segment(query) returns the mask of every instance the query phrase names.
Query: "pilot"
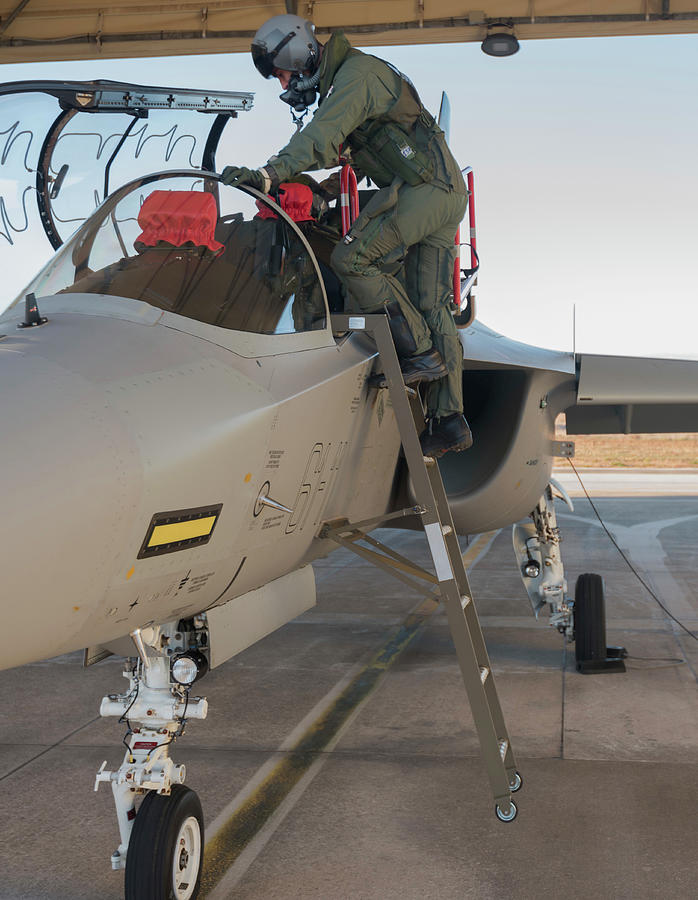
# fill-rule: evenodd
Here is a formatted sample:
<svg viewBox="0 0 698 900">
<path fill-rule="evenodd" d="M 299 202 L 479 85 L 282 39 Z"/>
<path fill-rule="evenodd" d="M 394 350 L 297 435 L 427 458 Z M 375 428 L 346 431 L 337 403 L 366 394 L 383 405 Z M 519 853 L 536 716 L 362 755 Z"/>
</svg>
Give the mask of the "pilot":
<svg viewBox="0 0 698 900">
<path fill-rule="evenodd" d="M 342 32 L 335 32 L 324 46 L 316 40 L 312 23 L 292 14 L 271 17 L 256 33 L 251 46 L 254 65 L 265 78 L 277 77 L 284 90 L 280 97 L 299 113 L 313 104 L 319 92 L 319 106 L 310 122 L 294 134 L 289 143 L 258 170 L 229 166 L 221 173 L 225 184 L 250 185 L 267 193 L 302 172 L 338 166 L 341 153 L 349 152 L 358 174 L 369 177 L 379 188 L 332 254 L 331 264 L 355 303 L 365 313 L 386 311 L 406 383 L 431 382 L 427 392 L 428 424 L 420 438 L 424 455 L 439 456 L 448 451 L 463 451 L 472 445 L 472 434 L 462 411 L 462 350 L 451 311 L 455 256 L 454 235 L 467 207 L 467 191 L 459 168 L 438 125 L 423 106 L 411 82 L 390 64 L 352 48 Z"/>
</svg>

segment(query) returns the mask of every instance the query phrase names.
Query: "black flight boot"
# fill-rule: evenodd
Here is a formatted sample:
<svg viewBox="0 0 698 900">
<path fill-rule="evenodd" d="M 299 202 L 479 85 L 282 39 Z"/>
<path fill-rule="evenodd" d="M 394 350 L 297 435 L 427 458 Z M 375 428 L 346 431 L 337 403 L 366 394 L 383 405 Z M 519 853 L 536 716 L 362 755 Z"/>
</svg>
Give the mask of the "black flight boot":
<svg viewBox="0 0 698 900">
<path fill-rule="evenodd" d="M 423 455 L 436 458 L 441 456 L 450 451 L 456 452 L 469 449 L 473 443 L 472 433 L 468 423 L 464 416 L 458 412 L 449 416 L 431 420 L 429 425 L 419 437 Z"/>
<path fill-rule="evenodd" d="M 408 385 L 420 382 L 431 382 L 442 378 L 448 374 L 448 369 L 441 355 L 437 349 L 433 347 L 424 352 L 399 361 L 404 382 Z"/>
<path fill-rule="evenodd" d="M 385 305 L 390 329 L 400 363 L 403 379 L 406 385 L 422 382 L 430 382 L 444 377 L 448 371 L 446 365 L 438 351 L 433 347 L 419 354 L 415 354 L 416 343 L 405 318 L 400 309 L 399 305 L 395 300 Z M 387 387 L 387 380 L 384 374 L 379 373 L 371 376 L 370 385 L 378 387 Z"/>
</svg>

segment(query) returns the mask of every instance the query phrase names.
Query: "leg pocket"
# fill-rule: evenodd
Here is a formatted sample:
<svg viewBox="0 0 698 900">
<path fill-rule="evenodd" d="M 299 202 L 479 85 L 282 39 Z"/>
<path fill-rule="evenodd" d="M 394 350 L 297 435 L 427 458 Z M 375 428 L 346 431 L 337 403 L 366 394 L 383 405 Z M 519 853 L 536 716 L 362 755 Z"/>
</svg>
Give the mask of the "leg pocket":
<svg viewBox="0 0 698 900">
<path fill-rule="evenodd" d="M 410 248 L 406 266 L 407 292 L 415 306 L 428 318 L 436 310 L 444 307 L 448 309 L 453 298 L 453 270 L 456 258 L 456 247 L 441 248 L 419 244 Z"/>
</svg>

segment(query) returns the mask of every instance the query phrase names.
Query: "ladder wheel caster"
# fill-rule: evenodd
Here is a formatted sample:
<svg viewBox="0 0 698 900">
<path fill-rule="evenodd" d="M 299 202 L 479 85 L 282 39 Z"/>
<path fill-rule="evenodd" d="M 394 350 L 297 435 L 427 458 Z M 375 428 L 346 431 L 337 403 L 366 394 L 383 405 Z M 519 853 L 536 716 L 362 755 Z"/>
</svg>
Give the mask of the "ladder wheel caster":
<svg viewBox="0 0 698 900">
<path fill-rule="evenodd" d="M 510 822 L 514 820 L 516 816 L 518 811 L 515 803 L 511 800 L 509 812 L 505 814 L 497 803 L 495 807 L 495 812 L 498 819 L 503 822 Z"/>
<path fill-rule="evenodd" d="M 512 793 L 519 791 L 521 789 L 523 782 L 522 777 L 518 771 L 515 771 L 509 783 L 509 788 Z"/>
</svg>

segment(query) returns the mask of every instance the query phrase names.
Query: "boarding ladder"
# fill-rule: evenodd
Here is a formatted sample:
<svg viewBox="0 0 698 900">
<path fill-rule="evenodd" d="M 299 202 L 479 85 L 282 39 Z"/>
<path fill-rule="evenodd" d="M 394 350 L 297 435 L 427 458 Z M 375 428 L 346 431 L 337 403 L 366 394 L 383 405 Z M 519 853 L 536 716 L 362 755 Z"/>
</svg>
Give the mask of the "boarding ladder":
<svg viewBox="0 0 698 900">
<path fill-rule="evenodd" d="M 518 811 L 510 795 L 521 787 L 521 782 L 500 704 L 488 655 L 446 494 L 436 460 L 422 454 L 418 431 L 425 424 L 418 391 L 405 385 L 386 315 L 376 314 L 362 316 L 332 315 L 332 323 L 334 332 L 363 331 L 373 335 L 386 379 L 413 488 L 416 505 L 372 520 L 350 523 L 345 519 L 325 522 L 319 537 L 334 540 L 414 587 L 413 576 L 436 587 L 445 608 L 464 684 L 466 689 L 495 803 L 495 811 L 499 820 L 512 821 Z M 426 535 L 436 574 L 430 573 L 366 533 L 392 519 L 416 515 L 420 519 Z M 368 543 L 373 549 L 359 545 L 358 540 Z"/>
</svg>

